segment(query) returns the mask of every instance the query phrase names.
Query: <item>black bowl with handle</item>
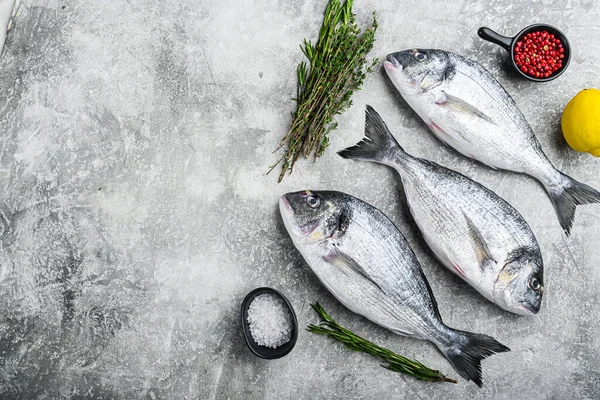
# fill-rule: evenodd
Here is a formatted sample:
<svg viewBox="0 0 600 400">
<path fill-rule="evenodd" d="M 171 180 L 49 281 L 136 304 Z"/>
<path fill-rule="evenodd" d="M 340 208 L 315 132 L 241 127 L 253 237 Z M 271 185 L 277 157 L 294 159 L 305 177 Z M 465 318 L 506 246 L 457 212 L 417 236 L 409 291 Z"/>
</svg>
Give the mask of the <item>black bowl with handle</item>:
<svg viewBox="0 0 600 400">
<path fill-rule="evenodd" d="M 241 323 L 246 343 L 250 350 L 257 356 L 266 359 L 275 359 L 280 358 L 290 353 L 296 344 L 298 333 L 298 323 L 296 315 L 290 302 L 283 294 L 276 290 L 268 287 L 261 287 L 251 291 L 243 300 L 241 308 Z M 251 333 L 248 321 L 248 310 L 253 299 L 262 294 L 269 294 L 281 299 L 289 311 L 290 319 L 292 326 L 292 333 L 289 341 L 275 348 L 268 347 L 257 344 Z"/>
<path fill-rule="evenodd" d="M 555 79 L 565 71 L 569 64 L 571 56 L 571 50 L 569 42 L 566 37 L 561 31 L 554 27 L 546 24 L 535 24 L 527 27 L 522 30 L 514 37 L 507 37 L 499 34 L 491 29 L 486 27 L 482 27 L 478 29 L 478 35 L 483 39 L 499 45 L 508 51 L 513 66 L 519 74 L 529 80 L 536 82 L 547 82 Z M 536 78 L 522 71 L 517 65 L 515 59 L 515 47 L 517 42 L 527 34 L 536 31 L 546 31 L 560 40 L 564 50 L 564 57 L 562 60 L 562 66 L 547 77 Z"/>
</svg>

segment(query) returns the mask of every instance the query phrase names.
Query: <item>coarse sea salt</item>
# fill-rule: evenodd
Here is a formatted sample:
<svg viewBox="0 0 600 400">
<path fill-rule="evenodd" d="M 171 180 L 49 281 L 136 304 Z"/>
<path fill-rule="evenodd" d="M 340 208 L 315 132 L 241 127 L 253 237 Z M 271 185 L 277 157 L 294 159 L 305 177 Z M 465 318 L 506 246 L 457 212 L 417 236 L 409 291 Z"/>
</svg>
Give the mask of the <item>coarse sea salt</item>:
<svg viewBox="0 0 600 400">
<path fill-rule="evenodd" d="M 258 345 L 274 348 L 278 347 L 290 341 L 292 334 L 292 319 L 288 307 L 281 298 L 272 294 L 261 294 L 253 299 L 249 307 L 247 319 L 252 337 Z"/>
</svg>

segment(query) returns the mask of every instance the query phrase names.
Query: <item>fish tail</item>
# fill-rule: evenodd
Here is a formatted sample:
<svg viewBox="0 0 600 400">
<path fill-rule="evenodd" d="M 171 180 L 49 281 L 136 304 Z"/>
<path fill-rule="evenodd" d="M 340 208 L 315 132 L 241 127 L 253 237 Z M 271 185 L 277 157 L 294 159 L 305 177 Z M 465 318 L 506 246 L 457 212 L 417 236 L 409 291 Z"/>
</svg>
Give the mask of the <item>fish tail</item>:
<svg viewBox="0 0 600 400">
<path fill-rule="evenodd" d="M 371 106 L 367 105 L 366 108 L 365 131 L 365 137 L 360 142 L 353 146 L 337 152 L 343 158 L 375 162 L 389 165 L 394 159 L 394 155 L 408 156 L 392 135 L 385 123 L 380 116 Z"/>
<path fill-rule="evenodd" d="M 581 183 L 570 177 L 561 173 L 562 178 L 559 185 L 545 187 L 557 214 L 560 224 L 567 236 L 570 234 L 575 212 L 576 206 L 593 203 L 600 203 L 600 192 L 585 184 Z"/>
<path fill-rule="evenodd" d="M 482 360 L 496 353 L 507 352 L 511 349 L 487 335 L 457 330 L 452 330 L 451 339 L 444 345 L 438 346 L 455 370 L 464 378 L 473 381 L 477 386 L 482 387 L 482 381 L 481 360 Z"/>
</svg>

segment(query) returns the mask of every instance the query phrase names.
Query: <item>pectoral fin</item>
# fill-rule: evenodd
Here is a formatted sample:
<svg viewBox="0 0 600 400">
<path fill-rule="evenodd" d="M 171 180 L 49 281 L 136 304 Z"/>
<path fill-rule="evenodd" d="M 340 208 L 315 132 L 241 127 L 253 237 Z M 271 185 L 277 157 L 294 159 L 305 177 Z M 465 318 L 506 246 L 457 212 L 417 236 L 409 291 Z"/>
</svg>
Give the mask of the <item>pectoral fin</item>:
<svg viewBox="0 0 600 400">
<path fill-rule="evenodd" d="M 479 230 L 467 216 L 463 213 L 467 223 L 470 235 L 474 245 L 481 270 L 483 270 L 487 267 L 493 264 L 495 265 L 497 262 L 493 257 L 486 242 L 484 238 Z"/>
<path fill-rule="evenodd" d="M 455 96 L 445 93 L 447 92 L 441 91 L 442 95 L 435 103 L 441 106 L 447 107 L 460 112 L 469 114 L 484 120 L 492 124 L 495 124 L 491 118 L 490 118 L 475 106 Z"/>
<path fill-rule="evenodd" d="M 378 288 L 380 291 L 385 293 L 382 289 L 356 261 L 351 257 L 339 249 L 335 247 L 328 255 L 323 257 L 324 260 L 340 269 L 344 274 L 349 275 L 354 274 L 359 276 Z"/>
</svg>

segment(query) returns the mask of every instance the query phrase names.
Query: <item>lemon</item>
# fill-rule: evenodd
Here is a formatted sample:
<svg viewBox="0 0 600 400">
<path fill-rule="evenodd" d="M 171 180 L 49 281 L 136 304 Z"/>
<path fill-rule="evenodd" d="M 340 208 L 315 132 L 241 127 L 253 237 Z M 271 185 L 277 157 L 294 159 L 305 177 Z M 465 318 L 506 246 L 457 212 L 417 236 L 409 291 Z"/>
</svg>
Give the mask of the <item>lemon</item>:
<svg viewBox="0 0 600 400">
<path fill-rule="evenodd" d="M 563 135 L 569 146 L 575 150 L 582 152 L 587 152 L 597 157 L 600 157 L 600 90 L 596 89 L 586 89 L 581 91 L 569 101 L 564 110 L 562 116 L 561 124 Z"/>
</svg>

